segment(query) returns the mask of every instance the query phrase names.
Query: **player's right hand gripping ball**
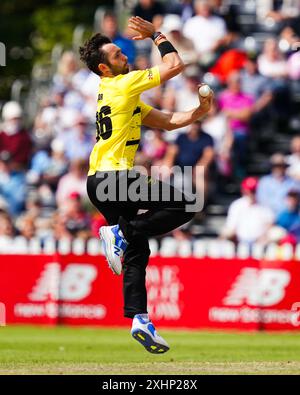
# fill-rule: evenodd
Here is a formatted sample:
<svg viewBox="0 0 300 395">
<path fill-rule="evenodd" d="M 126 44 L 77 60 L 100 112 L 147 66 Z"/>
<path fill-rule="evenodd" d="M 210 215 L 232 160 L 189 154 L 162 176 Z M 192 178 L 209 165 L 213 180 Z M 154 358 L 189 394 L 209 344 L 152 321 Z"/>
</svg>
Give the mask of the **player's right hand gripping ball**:
<svg viewBox="0 0 300 395">
<path fill-rule="evenodd" d="M 209 86 L 205 84 L 205 85 L 200 86 L 199 91 L 199 95 L 202 97 L 206 97 L 210 94 L 211 90 Z"/>
</svg>

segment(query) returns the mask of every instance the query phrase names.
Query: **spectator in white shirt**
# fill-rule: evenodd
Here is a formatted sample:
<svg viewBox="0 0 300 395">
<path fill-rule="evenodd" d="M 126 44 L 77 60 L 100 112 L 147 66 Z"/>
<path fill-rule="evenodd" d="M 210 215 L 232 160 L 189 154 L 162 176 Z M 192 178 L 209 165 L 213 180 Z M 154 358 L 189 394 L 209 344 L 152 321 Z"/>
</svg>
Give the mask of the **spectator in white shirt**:
<svg viewBox="0 0 300 395">
<path fill-rule="evenodd" d="M 212 61 L 214 57 L 214 53 L 223 43 L 227 33 L 225 21 L 219 16 L 212 15 L 210 4 L 207 0 L 195 0 L 195 9 L 196 15 L 188 20 L 185 24 L 183 30 L 183 34 L 188 38 L 192 40 L 197 52 L 201 56 L 200 61 L 202 64 L 206 64 Z"/>
<path fill-rule="evenodd" d="M 279 49 L 277 40 L 273 38 L 270 38 L 265 41 L 264 46 L 262 53 L 258 58 L 258 69 L 260 73 L 264 76 L 276 79 L 281 79 L 287 77 L 288 71 L 287 62 L 282 54 Z"/>
<path fill-rule="evenodd" d="M 270 209 L 257 203 L 255 195 L 258 182 L 257 178 L 253 177 L 246 177 L 241 184 L 241 189 L 242 197 L 236 200 L 230 205 L 226 222 L 225 227 L 222 232 L 221 237 L 235 240 L 239 242 L 243 242 L 250 245 L 256 242 L 263 243 L 267 242 L 267 234 L 274 221 L 274 215 Z"/>
</svg>

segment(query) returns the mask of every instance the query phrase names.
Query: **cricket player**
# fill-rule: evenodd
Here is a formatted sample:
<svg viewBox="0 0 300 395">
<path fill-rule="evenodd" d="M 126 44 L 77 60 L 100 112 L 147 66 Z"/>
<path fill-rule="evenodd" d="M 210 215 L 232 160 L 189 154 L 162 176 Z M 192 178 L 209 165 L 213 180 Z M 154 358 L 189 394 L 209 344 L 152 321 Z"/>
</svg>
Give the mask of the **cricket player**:
<svg viewBox="0 0 300 395">
<path fill-rule="evenodd" d="M 97 141 L 91 153 L 87 184 L 87 192 L 92 203 L 105 217 L 109 225 L 101 227 L 99 231 L 108 264 L 114 273 L 118 275 L 123 271 L 124 316 L 133 319 L 131 332 L 132 336 L 144 346 L 147 351 L 157 354 L 163 353 L 169 350 L 169 345 L 156 331 L 148 315 L 147 308 L 147 298 L 145 282 L 146 270 L 150 253 L 148 238 L 169 232 L 192 219 L 194 213 L 186 212 L 186 203 L 191 201 L 184 193 L 161 181 L 138 172 L 134 168 L 134 159 L 140 140 L 140 126 L 163 129 L 168 131 L 186 126 L 203 117 L 209 111 L 213 98 L 212 92 L 200 101 L 198 107 L 186 112 L 166 113 L 153 108 L 140 100 L 140 95 L 143 91 L 156 87 L 182 72 L 184 68 L 184 64 L 176 50 L 163 34 L 155 31 L 153 24 L 138 17 L 130 17 L 128 26 L 138 33 L 132 40 L 152 39 L 157 47 L 162 59 L 161 64 L 148 69 L 129 72 L 128 59 L 110 39 L 98 33 L 88 40 L 80 50 L 81 59 L 91 71 L 100 76 L 96 122 L 97 132 L 96 137 Z M 137 182 L 141 198 L 137 199 L 132 197 Z M 171 196 L 165 200 L 163 191 L 166 186 Z M 138 214 L 139 209 L 148 210 L 142 214 Z M 113 190 L 113 195 L 105 192 Z M 182 198 L 178 202 L 178 193 Z M 155 198 L 150 195 L 154 191 Z"/>
</svg>

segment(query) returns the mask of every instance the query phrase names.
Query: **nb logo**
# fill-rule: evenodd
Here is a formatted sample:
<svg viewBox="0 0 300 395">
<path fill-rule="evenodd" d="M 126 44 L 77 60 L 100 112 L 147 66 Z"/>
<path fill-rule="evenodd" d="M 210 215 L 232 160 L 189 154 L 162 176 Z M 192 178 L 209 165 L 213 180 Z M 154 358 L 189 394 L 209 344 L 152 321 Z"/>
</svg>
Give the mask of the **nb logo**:
<svg viewBox="0 0 300 395">
<path fill-rule="evenodd" d="M 291 280 L 291 276 L 288 271 L 281 269 L 267 269 L 243 268 L 235 280 L 227 294 L 223 300 L 224 305 L 238 306 L 246 303 L 251 306 L 270 306 L 278 304 L 285 296 L 286 288 L 289 284 Z"/>
<path fill-rule="evenodd" d="M 30 300 L 36 302 L 47 301 L 49 298 L 54 301 L 60 300 L 73 302 L 81 300 L 89 296 L 92 291 L 92 284 L 97 276 L 97 270 L 93 265 L 85 264 L 68 264 L 63 271 L 59 263 L 53 262 L 47 264 L 37 280 L 32 290 L 28 296 Z"/>
<path fill-rule="evenodd" d="M 120 251 L 121 251 L 119 247 L 115 246 L 114 247 L 114 251 L 115 255 L 120 256 Z"/>
</svg>

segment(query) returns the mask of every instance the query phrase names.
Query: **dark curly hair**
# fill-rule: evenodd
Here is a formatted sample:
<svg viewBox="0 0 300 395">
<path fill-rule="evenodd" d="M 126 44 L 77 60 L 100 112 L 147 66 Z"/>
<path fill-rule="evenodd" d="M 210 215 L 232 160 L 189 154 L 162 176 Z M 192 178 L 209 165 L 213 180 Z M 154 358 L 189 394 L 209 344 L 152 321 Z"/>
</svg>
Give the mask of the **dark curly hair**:
<svg viewBox="0 0 300 395">
<path fill-rule="evenodd" d="M 101 71 L 98 68 L 98 64 L 102 63 L 110 65 L 107 59 L 107 53 L 102 49 L 103 45 L 108 44 L 112 42 L 109 38 L 105 36 L 100 33 L 97 33 L 85 42 L 84 46 L 79 48 L 80 58 L 87 66 L 89 69 L 98 75 L 102 75 Z"/>
</svg>

